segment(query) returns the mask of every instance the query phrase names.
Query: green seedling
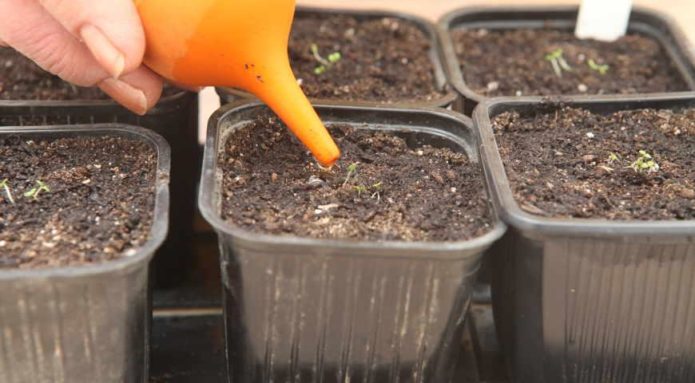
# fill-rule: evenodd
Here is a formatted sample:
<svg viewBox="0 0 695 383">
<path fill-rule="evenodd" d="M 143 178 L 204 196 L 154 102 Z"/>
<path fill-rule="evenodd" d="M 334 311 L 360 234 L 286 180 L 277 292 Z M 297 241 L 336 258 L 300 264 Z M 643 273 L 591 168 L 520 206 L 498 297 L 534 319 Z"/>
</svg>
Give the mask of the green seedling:
<svg viewBox="0 0 695 383">
<path fill-rule="evenodd" d="M 322 65 L 320 66 L 316 66 L 318 67 L 314 68 L 314 72 L 316 75 L 320 75 L 326 72 L 327 68 L 326 66 Z"/>
<path fill-rule="evenodd" d="M 638 159 L 629 166 L 634 170 L 639 173 L 653 173 L 659 171 L 660 168 L 658 164 L 649 153 L 643 150 L 639 151 Z"/>
<path fill-rule="evenodd" d="M 43 182 L 39 180 L 36 181 L 37 185 L 37 186 L 24 193 L 24 197 L 28 198 L 32 198 L 35 200 L 37 200 L 40 193 L 43 192 L 50 192 L 50 188 Z"/>
<path fill-rule="evenodd" d="M 318 47 L 316 44 L 311 44 L 310 49 L 315 59 L 320 63 L 324 65 L 329 65 L 330 63 L 321 56 L 319 52 Z"/>
<path fill-rule="evenodd" d="M 360 194 L 365 193 L 369 190 L 368 189 L 366 186 L 362 185 L 357 185 L 359 186 L 354 186 L 354 190 L 357 191 L 358 195 L 362 195 Z"/>
<path fill-rule="evenodd" d="M 372 198 L 376 197 L 380 200 L 380 192 L 382 188 L 383 183 L 380 181 L 369 186 L 363 185 L 358 185 L 352 186 L 352 187 L 360 197 L 362 193 L 374 192 L 371 196 Z M 355 162 L 348 165 L 347 169 L 347 173 L 344 181 L 342 185 L 344 187 L 349 183 L 351 179 L 355 178 L 356 173 L 357 174 L 359 163 Z"/>
<path fill-rule="evenodd" d="M 370 198 L 375 198 L 380 199 L 380 192 L 383 184 L 382 182 L 378 182 L 368 187 L 364 185 L 360 185 L 356 186 L 353 187 L 356 192 L 360 195 L 363 193 L 368 193 L 366 192 L 373 191 Z"/>
<path fill-rule="evenodd" d="M 609 163 L 613 163 L 619 161 L 620 159 L 620 158 L 616 153 L 610 152 L 609 154 L 608 161 Z"/>
<path fill-rule="evenodd" d="M 609 65 L 603 64 L 597 64 L 593 59 L 589 59 L 587 63 L 590 68 L 591 69 L 595 71 L 599 72 L 600 75 L 604 75 L 608 72 L 609 68 Z"/>
<path fill-rule="evenodd" d="M 559 59 L 563 54 L 563 50 L 560 48 L 559 48 L 555 50 L 547 54 L 546 54 L 545 58 L 547 61 L 551 61 Z"/>
<path fill-rule="evenodd" d="M 310 48 L 313 56 L 320 65 L 314 68 L 314 74 L 320 75 L 324 73 L 334 64 L 341 60 L 342 56 L 340 52 L 336 52 L 330 53 L 327 57 L 327 59 L 321 56 L 319 52 L 317 44 L 311 44 Z"/>
<path fill-rule="evenodd" d="M 333 64 L 334 63 L 336 63 L 342 59 L 342 56 L 340 52 L 332 52 L 328 57 L 328 61 Z"/>
<path fill-rule="evenodd" d="M 382 188 L 383 183 L 381 181 L 376 183 L 371 186 L 371 189 L 374 190 L 373 195 L 372 193 L 371 198 L 377 198 L 377 200 L 380 200 L 380 192 Z"/>
<path fill-rule="evenodd" d="M 351 178 L 357 171 L 359 163 L 356 162 L 351 164 L 347 167 L 347 174 L 342 186 L 344 186 L 348 183 Z"/>
<path fill-rule="evenodd" d="M 7 198 L 11 204 L 15 204 L 15 201 L 12 194 L 8 179 L 4 179 L 4 180 L 0 182 L 0 187 L 2 187 L 7 197 Z"/>
<path fill-rule="evenodd" d="M 560 47 L 545 56 L 545 60 L 550 62 L 555 73 L 558 77 L 562 77 L 563 70 L 568 72 L 573 71 L 571 67 L 566 61 L 563 56 L 563 51 Z"/>
</svg>

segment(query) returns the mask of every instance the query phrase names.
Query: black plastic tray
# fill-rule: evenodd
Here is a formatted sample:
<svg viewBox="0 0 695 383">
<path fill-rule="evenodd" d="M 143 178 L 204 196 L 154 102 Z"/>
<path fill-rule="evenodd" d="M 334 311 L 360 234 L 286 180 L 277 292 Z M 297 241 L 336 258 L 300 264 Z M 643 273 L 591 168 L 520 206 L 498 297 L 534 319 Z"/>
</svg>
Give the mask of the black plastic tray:
<svg viewBox="0 0 695 383">
<path fill-rule="evenodd" d="M 227 381 L 227 366 L 225 350 L 224 323 L 220 296 L 222 291 L 218 262 L 218 241 L 211 228 L 197 224 L 197 234 L 192 242 L 198 264 L 189 274 L 194 277 L 175 289 L 154 291 L 153 302 L 154 307 L 151 343 L 151 383 L 221 383 Z M 456 363 L 456 372 L 452 383 L 509 383 L 494 328 L 491 304 L 488 299 L 481 299 L 487 303 L 471 303 L 462 342 L 457 342 L 461 347 L 460 357 Z M 292 383 L 317 383 L 309 379 Z M 489 294 L 483 292 L 473 292 L 483 297 Z"/>
<path fill-rule="evenodd" d="M 200 170 L 200 149 L 197 135 L 198 113 L 198 101 L 197 94 L 186 92 L 179 92 L 164 98 L 150 111 L 144 117 L 134 114 L 112 101 L 104 100 L 34 101 L 0 101 L 0 126 L 112 123 L 116 122 L 141 126 L 153 130 L 165 138 L 171 147 L 172 153 L 170 230 L 167 239 L 154 260 L 155 278 L 157 286 L 172 287 L 182 282 L 181 276 L 192 263 L 189 244 L 192 235 L 195 208 L 196 186 Z"/>
<path fill-rule="evenodd" d="M 270 116 L 270 110 L 256 103 L 225 106 L 210 119 L 200 194 L 200 211 L 218 232 L 220 242 L 229 368 L 234 382 L 287 381 L 296 376 L 301 381 L 317 381 L 323 379 L 390 382 L 401 380 L 449 381 L 458 349 L 455 344 L 463 329 L 463 318 L 470 301 L 476 274 L 483 252 L 504 233 L 505 227 L 498 222 L 488 234 L 468 241 L 437 243 L 376 242 L 325 240 L 251 233 L 221 219 L 219 213 L 217 150 L 230 132 L 261 116 Z M 392 131 L 404 135 L 409 142 L 444 146 L 467 153 L 472 162 L 478 158 L 474 136 L 468 119 L 458 114 L 439 109 L 373 108 L 319 105 L 316 109 L 327 124 L 349 123 L 358 128 Z"/>
<path fill-rule="evenodd" d="M 297 15 L 347 15 L 362 19 L 372 19 L 386 17 L 400 18 L 414 24 L 418 27 L 429 37 L 431 45 L 429 56 L 433 66 L 436 85 L 445 94 L 435 100 L 427 101 L 398 101 L 386 104 L 375 101 L 347 101 L 312 99 L 312 103 L 329 103 L 340 102 L 347 105 L 370 106 L 386 105 L 391 106 L 414 107 L 441 107 L 446 108 L 452 105 L 458 98 L 458 94 L 449 86 L 445 73 L 445 60 L 442 54 L 441 46 L 436 28 L 433 24 L 426 20 L 417 16 L 399 12 L 345 9 L 334 9 L 303 7 L 297 7 Z M 223 104 L 246 99 L 255 99 L 255 97 L 247 92 L 232 88 L 215 88 Z"/>
<path fill-rule="evenodd" d="M 153 322 L 151 357 L 151 374 L 150 383 L 222 383 L 227 381 L 224 338 L 224 325 L 222 309 L 218 307 L 204 307 L 163 310 L 155 310 Z M 460 357 L 457 361 L 454 378 L 449 382 L 438 381 L 433 383 L 508 383 L 494 337 L 494 325 L 492 321 L 492 309 L 490 305 L 481 305 L 473 304 L 463 337 L 455 343 L 461 348 Z M 292 383 L 316 383 L 316 380 L 291 380 Z M 338 380 L 327 380 L 333 382 Z"/>
<path fill-rule="evenodd" d="M 496 29 L 525 29 L 534 28 L 574 30 L 578 13 L 578 7 L 526 7 L 492 7 L 464 8 L 450 12 L 441 19 L 438 26 L 449 83 L 454 87 L 461 96 L 453 108 L 470 115 L 477 104 L 488 98 L 475 92 L 467 86 L 453 42 L 450 31 L 461 27 Z M 687 82 L 690 89 L 695 90 L 695 61 L 686 37 L 670 18 L 655 11 L 637 7 L 633 10 L 628 27 L 629 32 L 642 34 L 653 38 L 660 42 Z M 605 97 L 596 94 L 595 98 Z"/>
<path fill-rule="evenodd" d="M 156 194 L 152 227 L 148 241 L 131 256 L 101 264 L 47 269 L 0 269 L 0 327 L 2 331 L 0 353 L 0 382 L 65 382 L 84 383 L 113 381 L 126 382 L 141 382 L 146 378 L 148 370 L 150 314 L 150 289 L 148 283 L 148 268 L 154 252 L 164 241 L 168 225 L 170 148 L 162 137 L 146 129 L 122 124 L 103 124 L 97 125 L 22 127 L 0 127 L 0 136 L 13 135 L 41 138 L 94 135 L 117 135 L 145 141 L 157 151 Z"/>
<path fill-rule="evenodd" d="M 491 117 L 508 110 L 531 111 L 541 108 L 545 111 L 554 106 L 544 98 L 530 97 L 489 100 L 479 105 L 475 112 L 475 123 L 480 135 L 481 153 L 487 179 L 495 204 L 510 228 L 503 240 L 493 246 L 493 302 L 499 337 L 516 381 L 522 383 L 596 382 L 637 383 L 669 382 L 686 383 L 695 380 L 695 221 L 612 221 L 593 219 L 560 219 L 539 217 L 523 212 L 514 200 L 491 126 Z M 605 100 L 586 99 L 565 101 L 564 105 L 586 108 L 596 113 L 607 113 L 626 109 L 695 107 L 695 93 L 689 95 L 610 97 Z"/>
</svg>

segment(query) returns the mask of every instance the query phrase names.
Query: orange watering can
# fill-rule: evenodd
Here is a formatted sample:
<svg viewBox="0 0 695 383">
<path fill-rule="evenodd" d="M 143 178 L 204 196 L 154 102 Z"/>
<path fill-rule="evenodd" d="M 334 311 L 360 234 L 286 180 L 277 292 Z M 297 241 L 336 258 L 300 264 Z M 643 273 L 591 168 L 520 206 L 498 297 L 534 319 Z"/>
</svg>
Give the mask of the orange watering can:
<svg viewBox="0 0 695 383">
<path fill-rule="evenodd" d="M 145 31 L 147 45 L 144 63 L 166 79 L 179 84 L 193 87 L 208 86 L 237 87 L 254 94 L 274 111 L 323 166 L 330 166 L 340 157 L 340 151 L 299 86 L 290 67 L 288 55 L 288 41 L 295 8 L 295 0 L 135 0 Z"/>
</svg>

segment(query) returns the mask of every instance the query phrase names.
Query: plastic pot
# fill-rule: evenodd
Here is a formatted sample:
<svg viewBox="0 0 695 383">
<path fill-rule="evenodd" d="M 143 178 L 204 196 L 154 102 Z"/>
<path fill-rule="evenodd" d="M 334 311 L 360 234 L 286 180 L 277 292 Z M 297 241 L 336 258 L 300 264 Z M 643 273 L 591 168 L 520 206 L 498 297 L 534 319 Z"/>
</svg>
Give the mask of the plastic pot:
<svg viewBox="0 0 695 383">
<path fill-rule="evenodd" d="M 552 105 L 540 98 L 507 98 L 487 101 L 477 107 L 474 119 L 480 135 L 481 153 L 487 179 L 494 201 L 503 219 L 511 227 L 506 236 L 490 250 L 494 265 L 492 279 L 494 313 L 499 337 L 517 383 L 595 382 L 634 383 L 683 383 L 695 381 L 695 260 L 695 221 L 612 221 L 596 219 L 563 219 L 538 217 L 522 211 L 513 197 L 491 126 L 491 118 L 507 110 L 532 111 L 542 106 L 547 111 Z M 564 102 L 565 105 L 585 108 L 595 113 L 605 113 L 638 108 L 678 108 L 695 106 L 695 96 L 654 96 L 610 97 L 606 100 L 585 99 Z"/>
<path fill-rule="evenodd" d="M 101 124 L 86 126 L 14 127 L 0 127 L 0 135 L 18 134 L 40 138 L 93 135 L 118 135 L 145 141 L 155 148 L 158 154 L 155 202 L 152 227 L 149 239 L 134 255 L 102 264 L 48 269 L 3 269 L 0 273 L 0 383 L 49 382 L 89 383 L 98 382 L 146 382 L 148 373 L 150 304 L 148 282 L 148 267 L 154 253 L 165 239 L 168 221 L 170 150 L 164 138 L 145 129 L 121 124 Z"/>
<path fill-rule="evenodd" d="M 146 116 L 138 116 L 109 100 L 33 101 L 0 101 L 0 126 L 42 125 L 107 123 L 114 122 L 138 125 L 152 130 L 163 136 L 172 148 L 171 199 L 170 229 L 167 239 L 155 258 L 154 270 L 157 287 L 171 287 L 179 283 L 191 263 L 191 253 L 189 245 L 193 232 L 193 224 L 195 209 L 196 183 L 200 169 L 199 164 L 200 150 L 197 137 L 198 105 L 197 93 L 180 92 L 163 98 Z"/>
<path fill-rule="evenodd" d="M 229 133 L 259 118 L 270 116 L 268 109 L 255 103 L 225 106 L 212 117 L 209 127 L 199 201 L 200 211 L 218 233 L 221 251 L 229 379 L 235 383 L 278 381 L 449 382 L 459 348 L 465 314 L 482 254 L 506 230 L 502 223 L 496 222 L 492 231 L 485 235 L 468 241 L 441 243 L 423 243 L 323 240 L 261 234 L 246 231 L 220 218 L 218 152 Z M 413 143 L 428 143 L 465 151 L 474 162 L 478 159 L 473 133 L 466 119 L 455 113 L 430 109 L 373 108 L 319 105 L 317 109 L 323 120 L 330 124 L 349 123 L 358 128 L 397 132 Z"/>
<path fill-rule="evenodd" d="M 524 7 L 464 8 L 450 12 L 439 21 L 439 32 L 449 82 L 461 96 L 453 108 L 470 115 L 477 104 L 487 99 L 487 97 L 474 91 L 466 84 L 450 32 L 455 29 L 466 27 L 471 28 L 483 28 L 500 30 L 523 29 L 541 29 L 574 30 L 578 13 L 578 7 L 554 7 Z M 661 44 L 687 82 L 690 89 L 695 89 L 695 71 L 694 60 L 686 37 L 670 18 L 654 11 L 638 7 L 633 9 L 629 23 L 628 32 L 641 34 L 653 38 Z"/>
<path fill-rule="evenodd" d="M 448 108 L 457 100 L 458 95 L 447 83 L 444 66 L 444 58 L 441 53 L 441 49 L 435 26 L 426 20 L 416 16 L 398 12 L 353 10 L 347 9 L 333 9 L 297 7 L 295 23 L 301 22 L 298 18 L 311 15 L 327 16 L 334 15 L 343 15 L 352 16 L 360 20 L 379 19 L 385 17 L 393 17 L 415 25 L 421 29 L 430 40 L 431 48 L 429 52 L 429 57 L 433 67 L 437 88 L 444 92 L 443 96 L 431 101 L 399 101 L 387 104 L 391 106 L 412 107 L 439 107 Z M 252 100 L 256 97 L 242 90 L 231 88 L 216 88 L 222 105 L 239 100 Z M 368 106 L 385 105 L 377 101 L 356 100 L 352 101 L 328 100 L 313 100 L 317 103 L 329 103 L 340 102 L 344 104 L 360 106 Z"/>
</svg>

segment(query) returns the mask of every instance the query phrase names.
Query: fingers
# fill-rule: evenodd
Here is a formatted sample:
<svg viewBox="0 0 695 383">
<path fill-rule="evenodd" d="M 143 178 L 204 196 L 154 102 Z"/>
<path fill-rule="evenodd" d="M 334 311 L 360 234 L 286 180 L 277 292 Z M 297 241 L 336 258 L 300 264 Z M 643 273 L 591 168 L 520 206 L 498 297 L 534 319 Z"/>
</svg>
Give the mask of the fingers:
<svg viewBox="0 0 695 383">
<path fill-rule="evenodd" d="M 144 48 L 144 34 L 132 0 L 41 0 L 0 0 L 0 15 L 13 15 L 0 21 L 0 43 L 10 46 L 31 59 L 44 69 L 71 83 L 82 86 L 98 86 L 117 101 L 138 114 L 143 114 L 156 103 L 161 94 L 162 80 L 148 69 L 141 65 Z"/>
<path fill-rule="evenodd" d="M 108 78 L 102 81 L 99 85 L 100 89 L 117 101 L 135 113 L 143 115 L 156 104 L 161 95 L 163 84 L 162 79 L 146 67 L 142 66 L 134 71 L 125 75 L 118 79 Z"/>
<path fill-rule="evenodd" d="M 0 38 L 19 52 L 33 60 L 44 69 L 59 76 L 65 80 L 81 86 L 92 86 L 110 75 L 96 62 L 89 50 L 75 38 L 64 28 L 36 1 L 12 0 L 1 0 L 0 5 L 0 15 L 13 15 L 5 18 L 0 23 Z"/>
<path fill-rule="evenodd" d="M 138 68 L 141 64 L 145 48 L 145 41 L 144 32 L 133 0 L 38 0 L 49 14 L 69 32 L 83 41 L 99 64 L 114 78 Z"/>
<path fill-rule="evenodd" d="M 80 36 L 99 64 L 110 73 L 113 78 L 119 78 L 126 68 L 125 55 L 118 50 L 111 42 L 105 34 L 97 27 L 93 25 L 85 25 L 80 30 Z"/>
</svg>

